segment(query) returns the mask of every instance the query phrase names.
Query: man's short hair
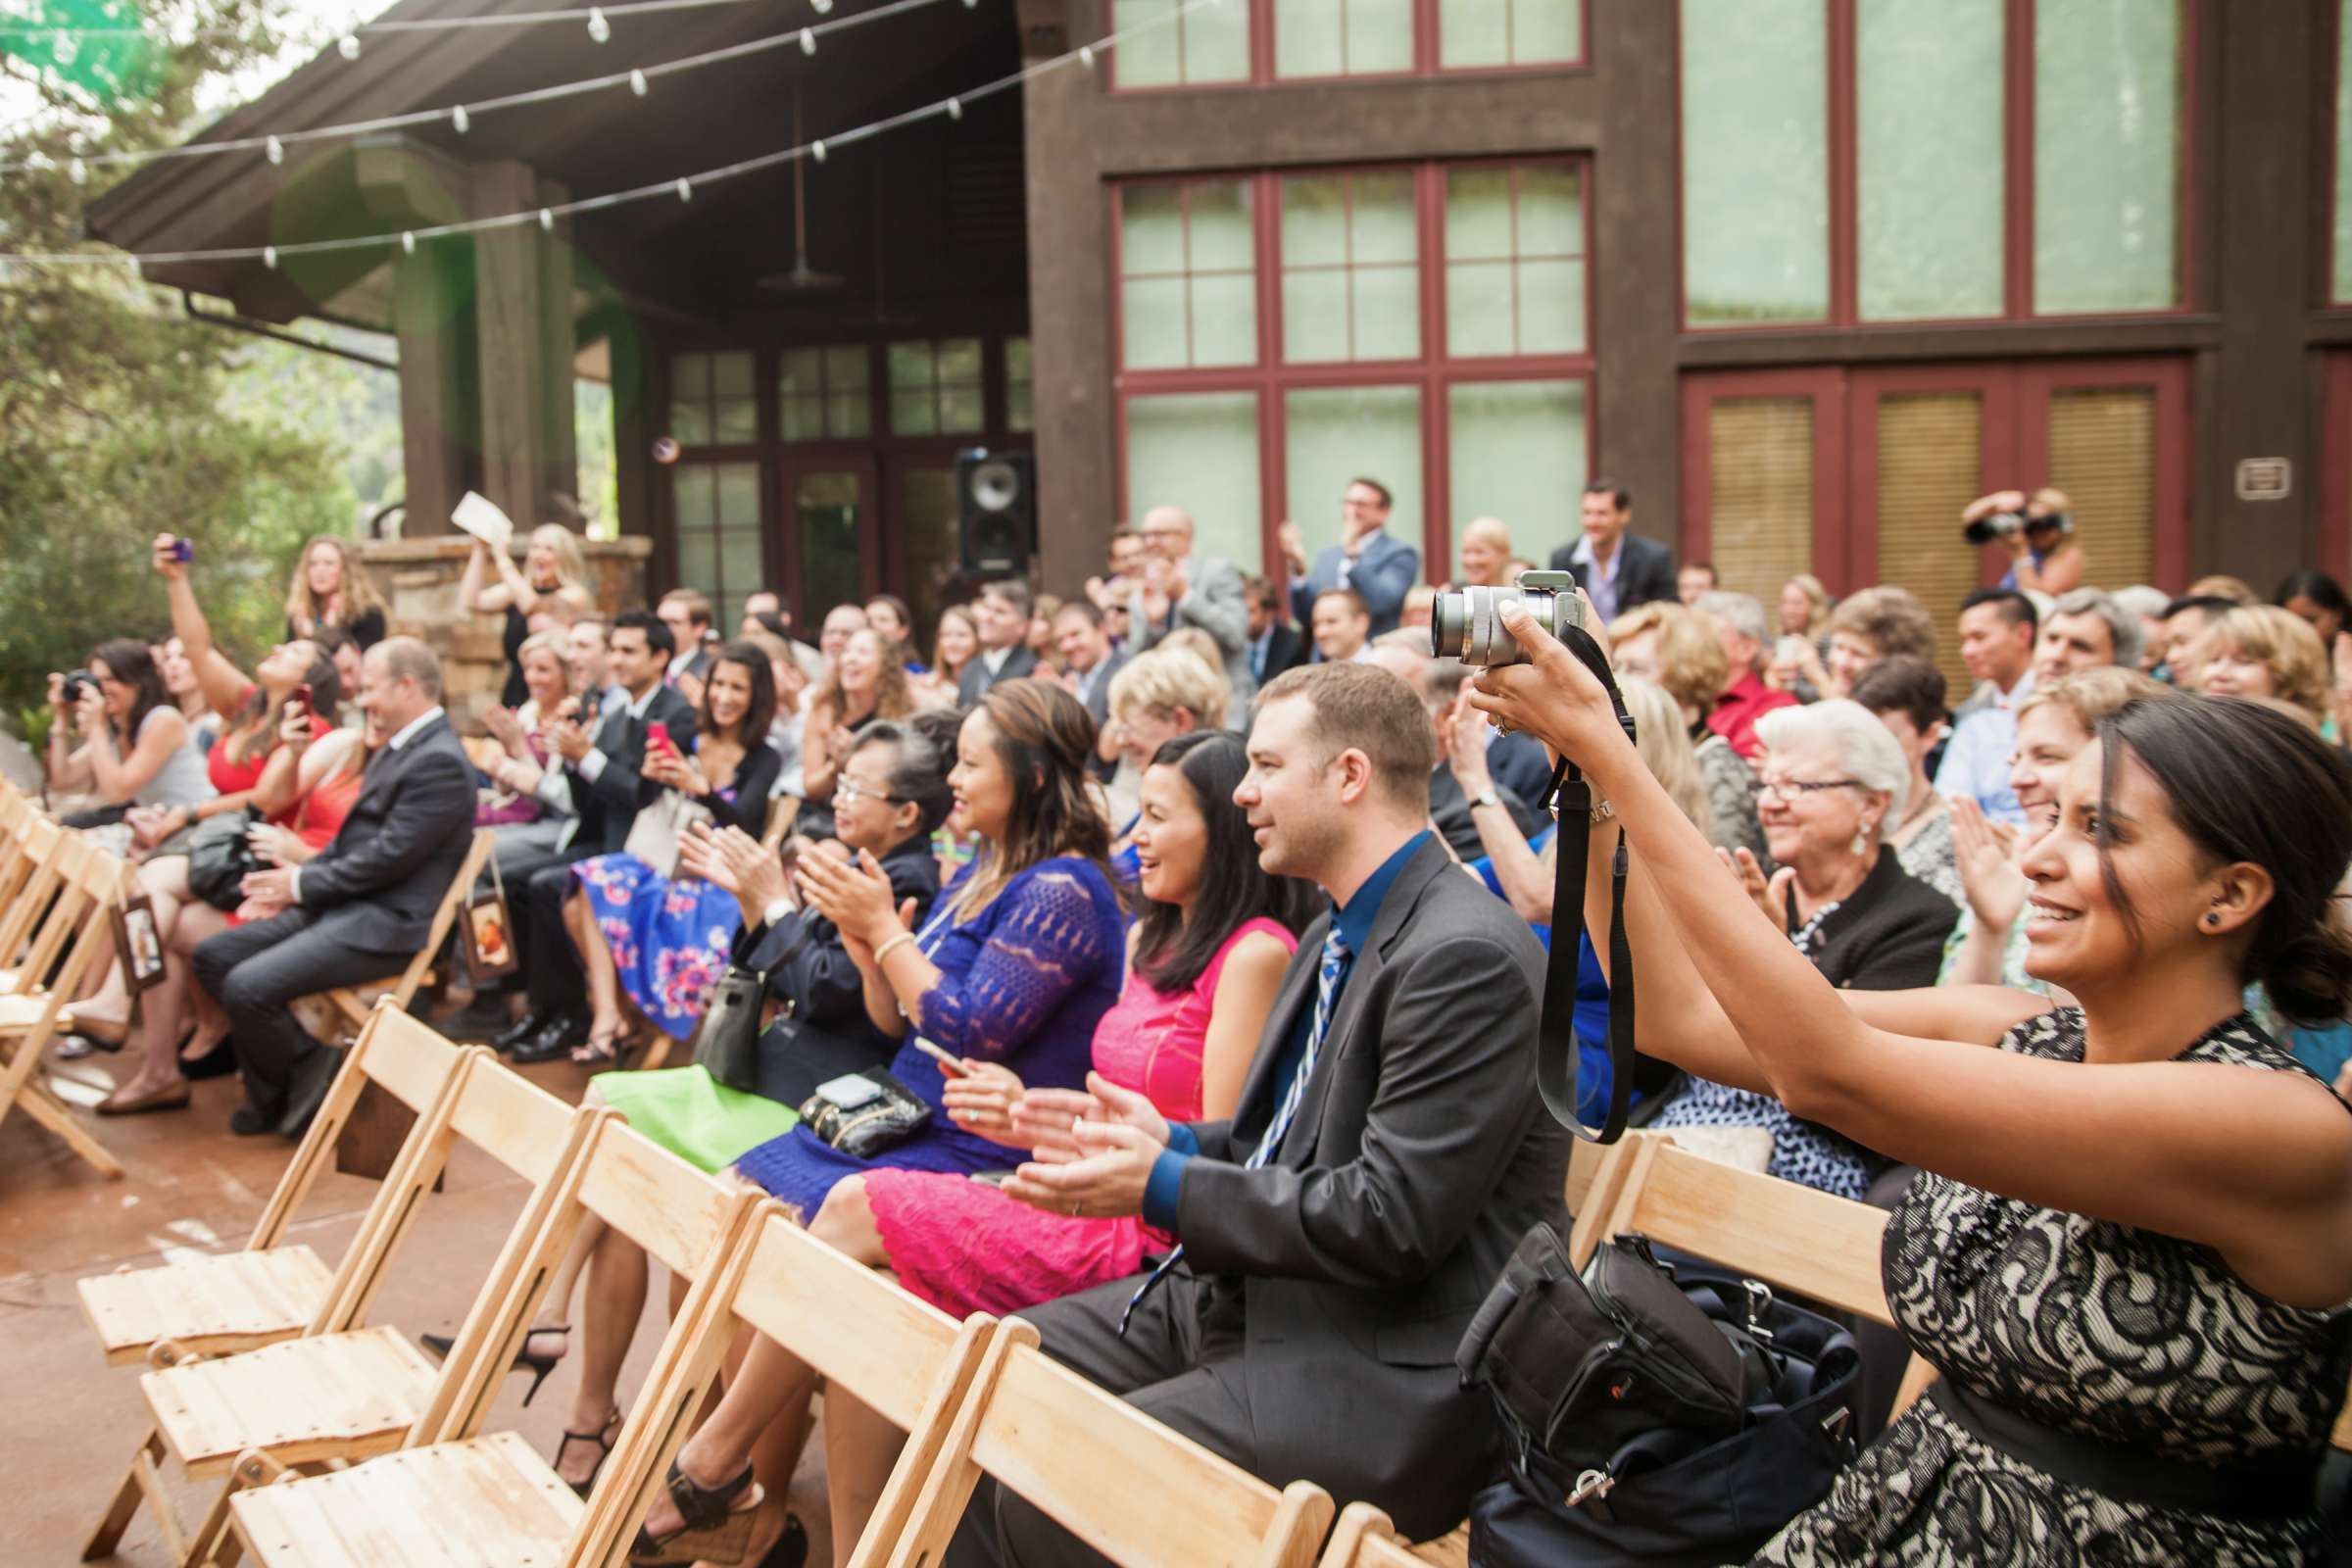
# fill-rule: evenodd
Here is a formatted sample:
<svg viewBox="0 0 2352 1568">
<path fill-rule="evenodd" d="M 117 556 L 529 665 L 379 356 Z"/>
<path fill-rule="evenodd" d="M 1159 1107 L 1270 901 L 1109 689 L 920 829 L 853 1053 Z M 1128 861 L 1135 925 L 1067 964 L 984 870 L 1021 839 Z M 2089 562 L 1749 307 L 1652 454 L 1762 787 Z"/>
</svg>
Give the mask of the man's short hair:
<svg viewBox="0 0 2352 1568">
<path fill-rule="evenodd" d="M 1948 716 L 1946 678 L 1935 664 L 1923 660 L 1904 657 L 1880 661 L 1855 680 L 1850 698 L 1875 714 L 1898 711 L 1906 714 L 1922 735 Z"/>
<path fill-rule="evenodd" d="M 1108 544 L 1112 548 L 1124 541 L 1133 540 L 1140 542 L 1141 534 L 1136 528 L 1126 525 L 1121 525 L 1114 528 L 1109 535 Z"/>
<path fill-rule="evenodd" d="M 381 656 L 385 675 L 395 681 L 405 678 L 414 678 L 421 692 L 436 704 L 441 700 L 444 690 L 441 662 L 431 648 L 419 639 L 410 636 L 398 635 L 384 639 L 372 650 Z"/>
<path fill-rule="evenodd" d="M 2111 633 L 2112 662 L 2129 667 L 2136 666 L 2145 639 L 2144 628 L 2138 616 L 2127 611 L 2105 592 L 2095 588 L 2078 588 L 2058 597 L 2051 609 L 2051 614 L 2094 614 L 2106 621 Z"/>
<path fill-rule="evenodd" d="M 1605 495 L 1609 497 L 1615 510 L 1622 512 L 1632 509 L 1633 499 L 1629 489 L 1613 480 L 1606 478 L 1594 478 L 1584 487 L 1583 495 Z"/>
<path fill-rule="evenodd" d="M 1354 615 L 1369 617 L 1369 608 L 1361 593 L 1352 588 L 1345 587 L 1336 587 L 1326 590 L 1316 596 L 1310 609 L 1329 599 L 1338 598 L 1347 600 Z"/>
<path fill-rule="evenodd" d="M 2129 612 L 2145 617 L 2161 617 L 2170 599 L 2164 592 L 2150 585 L 2138 584 L 2114 590 L 2111 597 Z"/>
<path fill-rule="evenodd" d="M 676 652 L 676 642 L 670 628 L 652 612 L 644 610 L 631 610 L 622 612 L 613 619 L 612 633 L 624 629 L 638 629 L 644 634 L 650 648 L 665 657 L 673 657 Z"/>
<path fill-rule="evenodd" d="M 1060 604 L 1054 612 L 1054 619 L 1074 614 L 1084 619 L 1090 626 L 1099 628 L 1103 625 L 1104 619 L 1102 610 L 1083 595 Z"/>
<path fill-rule="evenodd" d="M 1961 613 L 1984 605 L 2000 606 L 2002 619 L 2012 626 L 2022 624 L 2037 629 L 2038 612 L 2030 597 L 2018 590 L 1995 587 L 1978 588 L 1964 596 L 1958 608 Z"/>
<path fill-rule="evenodd" d="M 1704 572 L 1710 591 L 1719 584 L 1719 575 L 1713 563 L 1704 561 L 1694 561 L 1686 564 L 1683 570 Z"/>
<path fill-rule="evenodd" d="M 2240 608 L 2235 601 L 2217 595 L 2198 595 L 2190 594 L 2174 599 L 2165 606 L 2161 618 L 2168 620 L 2177 614 L 2191 611 L 2203 611 L 2210 620 L 2231 609 Z"/>
<path fill-rule="evenodd" d="M 1284 595 L 1263 575 L 1249 575 L 1244 580 L 1245 596 L 1248 602 L 1267 609 L 1280 610 Z"/>
<path fill-rule="evenodd" d="M 1413 687 L 1383 667 L 1349 662 L 1327 662 L 1298 666 L 1271 680 L 1260 692 L 1259 706 L 1290 697 L 1304 698 L 1314 715 L 1310 730 L 1329 760 L 1350 748 L 1362 751 L 1371 763 L 1376 781 L 1391 802 L 1421 817 L 1427 814 L 1430 776 L 1439 762 L 1435 733 L 1425 704 Z"/>
<path fill-rule="evenodd" d="M 982 584 L 979 590 L 980 597 L 997 599 L 1025 618 L 1032 611 L 1033 599 L 1029 585 L 1025 580 L 1015 577 L 1005 577 L 991 580 Z"/>
<path fill-rule="evenodd" d="M 609 643 L 612 622 L 603 612 L 591 611 L 578 615 L 571 623 L 573 627 L 588 625 L 597 628 L 601 641 Z"/>
<path fill-rule="evenodd" d="M 712 607 L 710 599 L 698 590 L 688 587 L 679 587 L 666 592 L 659 603 L 664 605 L 675 603 L 683 607 L 691 624 L 707 627 L 713 622 Z"/>
<path fill-rule="evenodd" d="M 1767 622 L 1763 607 L 1754 596 L 1727 590 L 1713 590 L 1699 596 L 1691 608 L 1723 622 L 1738 634 L 1761 644 L 1768 640 Z"/>
<path fill-rule="evenodd" d="M 1870 641 L 1880 658 L 1914 657 L 1933 662 L 1936 657 L 1936 630 L 1934 621 L 1918 599 L 1907 590 L 1890 584 L 1861 589 L 1840 603 L 1831 615 L 1830 632 L 1844 630 Z"/>
<path fill-rule="evenodd" d="M 1388 486 L 1377 480 L 1367 476 L 1357 476 L 1348 481 L 1350 486 L 1361 485 L 1374 491 L 1380 497 L 1380 506 L 1384 511 L 1393 508 L 1393 494 Z"/>
</svg>

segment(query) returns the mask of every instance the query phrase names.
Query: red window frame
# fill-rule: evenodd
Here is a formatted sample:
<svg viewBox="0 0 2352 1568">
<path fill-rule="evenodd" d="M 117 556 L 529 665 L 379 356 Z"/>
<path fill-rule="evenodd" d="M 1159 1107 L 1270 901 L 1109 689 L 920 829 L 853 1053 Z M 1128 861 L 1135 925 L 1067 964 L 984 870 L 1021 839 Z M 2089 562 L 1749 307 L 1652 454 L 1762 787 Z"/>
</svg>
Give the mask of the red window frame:
<svg viewBox="0 0 2352 1568">
<path fill-rule="evenodd" d="M 1117 79 L 1117 49 L 1107 51 L 1107 82 L 1112 91 L 1139 94 L 1209 91 L 1242 87 L 1390 80 L 1438 75 L 1450 78 L 1590 70 L 1592 0 L 1581 0 L 1577 51 L 1574 59 L 1512 65 L 1446 68 L 1440 64 L 1443 57 L 1443 0 L 1413 0 L 1413 61 L 1404 71 L 1296 76 L 1277 75 L 1275 68 L 1278 0 L 1239 0 L 1248 7 L 1250 70 L 1246 77 L 1220 81 L 1122 86 Z M 1106 22 L 1112 18 L 1115 0 L 1109 0 L 1104 9 Z M 1514 5 L 1542 4 L 1549 0 L 1514 0 Z"/>
<path fill-rule="evenodd" d="M 1829 313 L 1819 320 L 1715 324 L 1691 322 L 1688 308 L 1686 269 L 1678 240 L 1677 317 L 1685 332 L 1712 335 L 1757 335 L 1838 327 L 1898 330 L 1925 326 L 2178 317 L 2193 313 L 2199 281 L 2194 271 L 2196 212 L 2193 180 L 2199 106 L 2196 94 L 2197 44 L 2205 0 L 2178 0 L 2179 31 L 2176 196 L 2177 298 L 2171 306 L 2149 311 L 2037 313 L 2034 308 L 2034 155 L 2035 121 L 2034 41 L 2036 0 L 2004 0 L 2003 91 L 2003 304 L 1997 316 L 1865 319 L 1858 308 L 1858 0 L 1821 0 L 1826 34 L 1827 89 L 1824 123 L 1828 154 Z M 1674 125 L 1678 142 L 1673 192 L 1678 224 L 1683 203 L 1681 3 L 1675 0 Z"/>
<path fill-rule="evenodd" d="M 1596 448 L 1597 412 L 1594 390 L 1593 163 L 1583 154 L 1355 165 L 1308 170 L 1207 172 L 1117 181 L 1111 186 L 1109 220 L 1110 327 L 1115 356 L 1123 362 L 1121 205 L 1127 191 L 1154 185 L 1239 177 L 1249 182 L 1254 250 L 1257 360 L 1250 365 L 1197 368 L 1130 370 L 1114 364 L 1118 506 L 1122 516 L 1134 516 L 1135 498 L 1129 494 L 1129 403 L 1135 396 L 1194 392 L 1253 392 L 1257 397 L 1261 555 L 1259 569 L 1278 580 L 1284 570 L 1274 537 L 1288 506 L 1286 393 L 1297 390 L 1410 385 L 1421 395 L 1423 574 L 1442 581 L 1451 558 L 1449 392 L 1456 384 L 1518 380 L 1578 380 L 1584 383 L 1588 473 Z M 1446 174 L 1478 168 L 1509 169 L 1533 165 L 1574 169 L 1580 179 L 1584 234 L 1585 342 L 1576 353 L 1453 357 L 1446 353 Z M 1289 365 L 1281 360 L 1283 333 L 1279 181 L 1286 176 L 1400 172 L 1411 173 L 1420 245 L 1418 286 L 1421 354 L 1414 358 Z"/>
</svg>

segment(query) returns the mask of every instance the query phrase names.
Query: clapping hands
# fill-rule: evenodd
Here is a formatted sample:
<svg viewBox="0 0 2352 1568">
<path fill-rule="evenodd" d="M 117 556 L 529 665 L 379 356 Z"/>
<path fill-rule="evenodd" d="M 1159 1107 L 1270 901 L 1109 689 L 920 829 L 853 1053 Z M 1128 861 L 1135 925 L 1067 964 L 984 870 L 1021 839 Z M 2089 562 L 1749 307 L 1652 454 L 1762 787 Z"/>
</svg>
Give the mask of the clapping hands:
<svg viewBox="0 0 2352 1568">
<path fill-rule="evenodd" d="M 1037 1089 L 1025 1091 L 1010 1108 L 1010 1132 L 1034 1152 L 1004 1185 L 1004 1194 L 1044 1211 L 1077 1217 L 1138 1215 L 1152 1166 L 1168 1144 L 1168 1125 L 1145 1095 L 1115 1085 L 1099 1073 L 1089 1073 L 1086 1092 Z"/>
</svg>

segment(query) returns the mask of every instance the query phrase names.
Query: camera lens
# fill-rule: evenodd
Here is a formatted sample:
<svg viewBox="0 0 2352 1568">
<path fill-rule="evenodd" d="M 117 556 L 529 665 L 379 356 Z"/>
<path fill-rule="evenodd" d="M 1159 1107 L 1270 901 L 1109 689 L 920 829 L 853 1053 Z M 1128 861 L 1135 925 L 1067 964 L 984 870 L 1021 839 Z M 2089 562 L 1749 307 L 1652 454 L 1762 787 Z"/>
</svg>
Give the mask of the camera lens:
<svg viewBox="0 0 2352 1568">
<path fill-rule="evenodd" d="M 1462 658 L 1469 627 L 1469 610 L 1466 591 L 1457 591 L 1439 593 L 1433 607 L 1431 625 L 1433 658 Z"/>
</svg>

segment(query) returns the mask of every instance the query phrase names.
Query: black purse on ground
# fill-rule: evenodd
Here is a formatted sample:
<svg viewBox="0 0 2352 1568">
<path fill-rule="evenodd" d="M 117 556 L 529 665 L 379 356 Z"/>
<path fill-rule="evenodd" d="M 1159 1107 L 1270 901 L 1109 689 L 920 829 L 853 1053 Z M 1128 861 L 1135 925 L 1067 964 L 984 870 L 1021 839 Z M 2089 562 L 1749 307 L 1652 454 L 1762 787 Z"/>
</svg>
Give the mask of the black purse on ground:
<svg viewBox="0 0 2352 1568">
<path fill-rule="evenodd" d="M 1470 1559 L 1482 1568 L 1594 1568 L 1634 1564 L 1698 1567 L 1747 1558 L 1797 1513 L 1819 1501 L 1851 1453 L 1860 1356 L 1849 1333 L 1830 1319 L 1781 1300 L 1763 1284 L 1700 1266 L 1668 1269 L 1638 1235 L 1606 1242 L 1580 1278 L 1551 1227 L 1539 1225 L 1523 1242 L 1467 1333 L 1456 1360 L 1465 1382 L 1488 1387 L 1505 1436 L 1503 1474 L 1472 1503 Z"/>
<path fill-rule="evenodd" d="M 218 909 L 233 912 L 243 901 L 241 884 L 245 876 L 262 868 L 247 840 L 248 827 L 262 820 L 261 813 L 250 806 L 239 812 L 216 814 L 194 830 L 187 852 L 187 879 L 191 894 Z"/>
<path fill-rule="evenodd" d="M 932 1107 L 892 1074 L 878 1067 L 827 1081 L 798 1109 L 804 1126 L 823 1143 L 857 1158 L 867 1161 L 903 1143 L 929 1122 Z"/>
</svg>

